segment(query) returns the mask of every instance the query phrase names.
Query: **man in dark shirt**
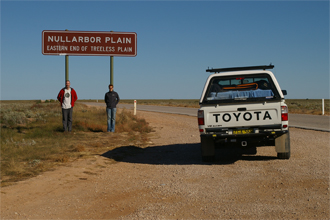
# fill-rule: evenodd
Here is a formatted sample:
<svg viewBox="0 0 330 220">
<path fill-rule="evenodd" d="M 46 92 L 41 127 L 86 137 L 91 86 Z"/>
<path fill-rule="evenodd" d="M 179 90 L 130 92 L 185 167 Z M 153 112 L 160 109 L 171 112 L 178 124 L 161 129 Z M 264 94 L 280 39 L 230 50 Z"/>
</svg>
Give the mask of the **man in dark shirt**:
<svg viewBox="0 0 330 220">
<path fill-rule="evenodd" d="M 106 104 L 107 120 L 107 131 L 110 132 L 114 132 L 115 130 L 116 109 L 116 106 L 120 100 L 119 96 L 117 92 L 113 91 L 113 86 L 111 83 L 109 86 L 109 92 L 106 93 L 105 96 L 104 100 Z"/>
</svg>

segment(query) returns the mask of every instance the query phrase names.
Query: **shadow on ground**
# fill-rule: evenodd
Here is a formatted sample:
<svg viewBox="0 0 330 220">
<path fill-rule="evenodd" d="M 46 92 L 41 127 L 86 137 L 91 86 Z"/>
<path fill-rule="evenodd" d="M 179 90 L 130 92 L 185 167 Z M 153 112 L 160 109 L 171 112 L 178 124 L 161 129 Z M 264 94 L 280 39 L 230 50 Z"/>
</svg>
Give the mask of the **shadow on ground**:
<svg viewBox="0 0 330 220">
<path fill-rule="evenodd" d="M 123 146 L 109 151 L 101 155 L 101 156 L 118 161 L 132 163 L 152 164 L 159 165 L 182 165 L 197 164 L 204 165 L 217 164 L 219 165 L 232 164 L 239 160 L 256 161 L 272 160 L 276 159 L 276 157 L 252 155 L 244 155 L 237 149 L 230 148 L 218 149 L 216 151 L 216 160 L 211 163 L 207 162 L 203 162 L 201 156 L 200 143 L 196 143 L 192 144 L 180 144 L 157 146 L 153 146 L 145 148 L 141 148 L 134 146 Z"/>
</svg>

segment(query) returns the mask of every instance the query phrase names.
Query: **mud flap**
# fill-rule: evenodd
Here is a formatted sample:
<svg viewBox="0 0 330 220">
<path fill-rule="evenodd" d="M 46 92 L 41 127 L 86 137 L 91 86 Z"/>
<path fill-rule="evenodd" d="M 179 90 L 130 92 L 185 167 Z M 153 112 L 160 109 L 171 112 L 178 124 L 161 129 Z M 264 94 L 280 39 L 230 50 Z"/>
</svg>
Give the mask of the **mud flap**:
<svg viewBox="0 0 330 220">
<path fill-rule="evenodd" d="M 288 133 L 285 134 L 275 139 L 275 149 L 277 153 L 289 153 L 290 151 L 290 135 L 288 130 Z"/>
</svg>

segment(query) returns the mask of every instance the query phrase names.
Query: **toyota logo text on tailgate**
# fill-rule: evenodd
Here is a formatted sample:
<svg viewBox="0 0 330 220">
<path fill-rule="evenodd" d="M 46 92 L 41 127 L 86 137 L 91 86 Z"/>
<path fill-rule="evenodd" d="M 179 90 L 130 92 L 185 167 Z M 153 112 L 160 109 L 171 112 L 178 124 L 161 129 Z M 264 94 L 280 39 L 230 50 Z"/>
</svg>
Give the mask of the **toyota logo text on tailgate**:
<svg viewBox="0 0 330 220">
<path fill-rule="evenodd" d="M 222 114 L 213 114 L 214 117 L 216 122 L 219 122 L 219 118 L 223 118 L 221 119 L 225 122 L 228 122 L 232 120 L 232 118 L 235 118 L 237 122 L 238 121 L 243 118 L 245 121 L 249 121 L 254 117 L 256 117 L 256 120 L 261 120 L 260 114 L 262 117 L 262 112 L 258 111 L 260 112 L 252 112 L 254 113 L 247 112 L 243 113 L 245 114 L 239 113 L 232 113 L 232 115 L 228 113 Z M 268 111 L 264 111 L 266 112 L 263 114 L 262 120 L 266 120 L 267 119 L 272 120 L 272 119 Z"/>
</svg>

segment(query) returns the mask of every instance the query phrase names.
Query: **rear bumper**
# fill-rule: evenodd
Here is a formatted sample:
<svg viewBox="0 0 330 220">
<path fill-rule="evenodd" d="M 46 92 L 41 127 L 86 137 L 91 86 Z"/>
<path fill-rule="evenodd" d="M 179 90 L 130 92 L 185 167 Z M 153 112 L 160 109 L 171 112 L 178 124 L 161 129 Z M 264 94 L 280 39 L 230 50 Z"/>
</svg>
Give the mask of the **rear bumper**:
<svg viewBox="0 0 330 220">
<path fill-rule="evenodd" d="M 240 139 L 249 139 L 265 137 L 271 138 L 275 138 L 283 135 L 284 134 L 288 133 L 288 130 L 274 129 L 264 129 L 266 130 L 253 129 L 254 131 L 253 133 L 243 134 L 236 134 L 238 135 L 233 134 L 232 130 L 216 131 L 208 131 L 208 129 L 206 133 L 201 133 L 200 136 L 211 137 L 215 138 L 216 139 L 235 138 Z"/>
<path fill-rule="evenodd" d="M 233 134 L 232 130 L 220 131 L 215 132 L 211 132 L 201 133 L 200 136 L 211 136 L 215 138 L 229 138 L 254 137 L 270 136 L 274 137 L 278 137 L 289 132 L 289 130 L 279 130 L 275 129 L 263 130 L 254 129 L 254 131 L 253 133 L 245 134 L 236 134 L 238 135 Z"/>
<path fill-rule="evenodd" d="M 203 138 L 204 139 L 213 140 L 214 143 L 217 143 L 216 147 L 231 147 L 235 146 L 256 147 L 271 146 L 275 146 L 275 142 L 278 138 L 285 134 L 289 133 L 288 129 L 283 131 L 259 131 L 259 133 L 242 134 L 238 135 L 232 135 L 225 133 L 216 132 L 212 133 L 205 133 L 200 135 L 201 139 Z"/>
</svg>

